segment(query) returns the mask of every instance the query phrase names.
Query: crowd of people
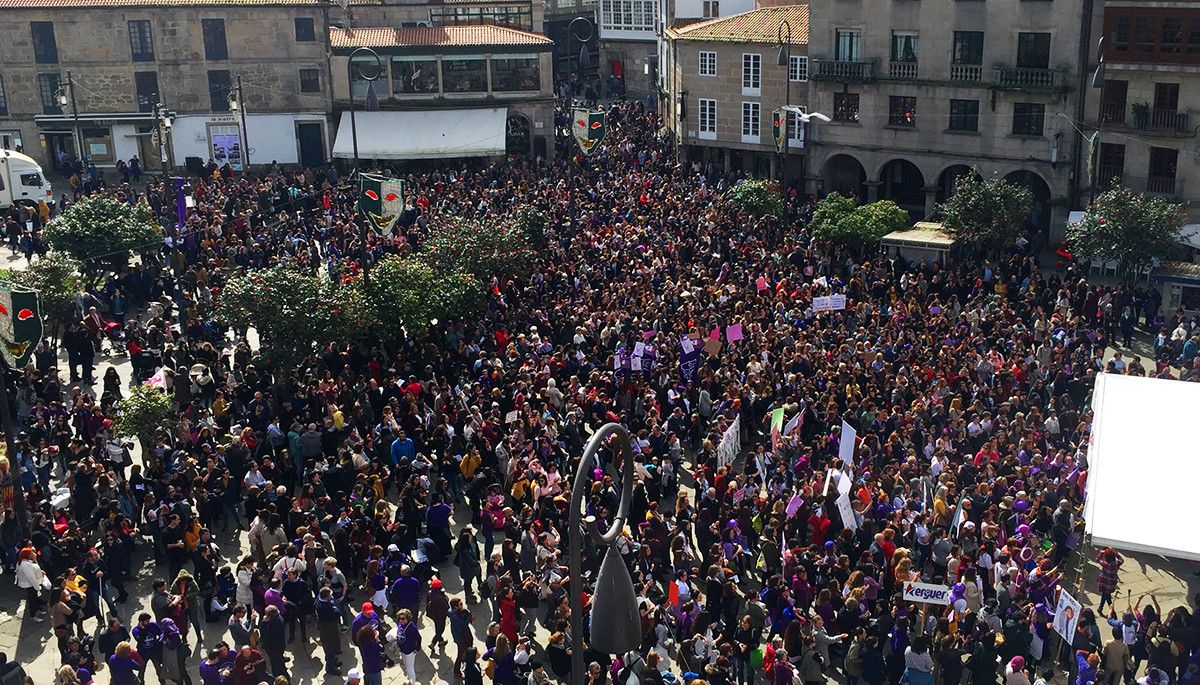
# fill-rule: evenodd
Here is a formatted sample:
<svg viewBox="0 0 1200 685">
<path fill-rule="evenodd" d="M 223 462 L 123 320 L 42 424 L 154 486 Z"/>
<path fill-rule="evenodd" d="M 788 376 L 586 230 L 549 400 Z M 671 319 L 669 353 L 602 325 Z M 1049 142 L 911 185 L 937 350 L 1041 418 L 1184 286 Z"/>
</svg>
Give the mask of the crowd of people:
<svg viewBox="0 0 1200 685">
<path fill-rule="evenodd" d="M 177 230 L 174 187 L 151 178 L 144 191 L 122 183 L 98 191 L 152 207 L 168 239 L 160 254 L 95 278 L 80 292 L 68 372 L 47 340 L 10 385 L 21 431 L 0 468 L 0 551 L 23 596 L 28 640 L 51 639 L 61 658 L 58 685 L 161 683 L 219 685 L 288 684 L 297 661 L 319 661 L 326 674 L 354 685 L 380 685 L 388 667 L 414 682 L 569 683 L 573 650 L 585 649 L 586 683 L 815 685 L 833 677 L 852 685 L 1042 684 L 1063 668 L 1076 685 L 1200 683 L 1197 605 L 1170 607 L 1120 592 L 1120 553 L 1102 550 L 1098 587 L 1082 588 L 1079 513 L 1085 494 L 1091 387 L 1098 372 L 1197 378 L 1196 321 L 1160 308 L 1153 289 L 1092 284 L 1072 268 L 1045 271 L 1024 251 L 938 264 L 905 262 L 813 239 L 806 226 L 815 198 L 790 189 L 782 217 L 749 216 L 724 194 L 737 177 L 714 165 L 678 160 L 655 115 L 634 103 L 608 106 L 608 135 L 590 158 L 576 154 L 562 110 L 557 161 L 525 160 L 404 175 L 412 212 L 388 235 L 368 234 L 366 260 L 417 250 L 428 227 L 456 215 L 502 222 L 529 205 L 547 214 L 546 244 L 531 275 L 495 275 L 484 316 L 438 324 L 425 337 L 396 345 L 360 340 L 318 349 L 297 368 L 272 368 L 263 342 L 212 317 L 223 283 L 236 273 L 290 263 L 336 276 L 362 268 L 354 187 L 309 169 L 191 180 L 195 206 Z M 639 646 L 621 655 L 590 651 L 587 615 L 600 553 L 587 547 L 583 578 L 567 572 L 569 506 L 579 456 L 591 432 L 617 421 L 633 434 L 637 477 L 628 522 L 616 543 L 633 578 L 642 630 Z M 127 444 L 112 431 L 129 387 L 112 367 L 127 354 L 134 384 L 152 381 L 173 397 L 173 417 L 147 445 Z M 594 464 L 584 506 L 605 527 L 618 509 L 622 464 L 606 449 Z M 1055 637 L 1056 600 L 1062 586 L 1101 593 L 1100 605 L 1083 609 L 1070 639 Z M 903 587 L 914 581 L 950 587 L 947 606 L 903 601 Z M 1131 351 L 1126 326 L 1146 337 L 1172 330 L 1146 361 Z M 584 596 L 583 635 L 571 634 L 569 592 Z M 845 310 L 813 312 L 813 296 L 845 294 Z M 721 444 L 732 430 L 744 448 L 730 457 Z M 847 426 L 857 433 L 849 453 L 841 445 Z M 1106 361 L 1108 346 L 1128 355 Z"/>
</svg>

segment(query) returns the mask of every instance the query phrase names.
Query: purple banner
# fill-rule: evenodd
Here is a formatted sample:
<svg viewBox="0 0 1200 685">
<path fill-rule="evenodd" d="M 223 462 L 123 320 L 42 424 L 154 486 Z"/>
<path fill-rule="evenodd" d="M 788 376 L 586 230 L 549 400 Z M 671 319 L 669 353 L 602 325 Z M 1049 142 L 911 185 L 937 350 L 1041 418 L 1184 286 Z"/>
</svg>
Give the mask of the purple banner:
<svg viewBox="0 0 1200 685">
<path fill-rule="evenodd" d="M 181 230 L 186 221 L 187 210 L 186 203 L 186 196 L 184 188 L 184 179 L 181 177 L 175 177 L 176 187 L 177 224 L 177 231 Z"/>
<path fill-rule="evenodd" d="M 687 337 L 680 339 L 680 371 L 681 379 L 686 383 L 692 382 L 696 379 L 701 358 L 701 344 L 697 341 Z"/>
</svg>

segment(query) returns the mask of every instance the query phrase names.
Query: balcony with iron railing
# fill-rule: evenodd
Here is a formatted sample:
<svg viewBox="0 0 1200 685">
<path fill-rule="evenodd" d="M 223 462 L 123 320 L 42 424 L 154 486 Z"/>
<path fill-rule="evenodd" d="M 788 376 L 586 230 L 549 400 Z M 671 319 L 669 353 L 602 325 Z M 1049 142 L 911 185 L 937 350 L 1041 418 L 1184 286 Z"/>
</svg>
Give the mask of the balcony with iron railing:
<svg viewBox="0 0 1200 685">
<path fill-rule="evenodd" d="M 996 86 L 1006 89 L 1046 91 L 1065 90 L 1065 71 L 1061 69 L 1017 67 L 1011 67 L 1004 65 L 995 65 L 993 71 L 993 81 Z"/>
<path fill-rule="evenodd" d="M 1099 124 L 1120 125 L 1125 123 L 1127 106 L 1123 103 L 1101 103 L 1099 116 L 1100 116 Z"/>
<path fill-rule="evenodd" d="M 1173 176 L 1136 176 L 1128 174 L 1122 174 L 1119 169 L 1108 169 L 1102 165 L 1098 170 L 1098 181 L 1102 188 L 1114 184 L 1123 186 L 1135 192 L 1177 198 L 1182 197 L 1184 192 L 1184 179 Z"/>
<path fill-rule="evenodd" d="M 962 64 L 951 64 L 949 73 L 951 81 L 966 82 L 977 82 L 981 81 L 982 75 L 982 68 L 980 65 Z"/>
<path fill-rule="evenodd" d="M 1190 133 L 1191 129 L 1189 125 L 1189 113 L 1172 108 L 1137 109 L 1133 113 L 1133 128 L 1157 133 L 1170 134 L 1183 134 Z"/>
<path fill-rule="evenodd" d="M 889 63 L 889 78 L 896 80 L 917 80 L 919 71 L 918 68 L 918 62 L 914 61 L 893 61 Z"/>
<path fill-rule="evenodd" d="M 855 83 L 872 83 L 875 79 L 875 62 L 859 60 L 854 61 L 823 59 L 814 59 L 812 78 L 816 80 Z"/>
</svg>

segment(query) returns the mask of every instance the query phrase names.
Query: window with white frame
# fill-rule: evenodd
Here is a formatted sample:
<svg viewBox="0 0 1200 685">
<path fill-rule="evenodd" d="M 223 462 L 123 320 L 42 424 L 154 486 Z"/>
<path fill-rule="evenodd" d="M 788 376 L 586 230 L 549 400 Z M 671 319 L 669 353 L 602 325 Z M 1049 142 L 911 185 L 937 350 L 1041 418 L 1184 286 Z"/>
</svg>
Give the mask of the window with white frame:
<svg viewBox="0 0 1200 685">
<path fill-rule="evenodd" d="M 805 139 L 804 132 L 804 123 L 800 121 L 797 112 L 789 111 L 787 113 L 786 135 L 792 147 L 799 147 L 803 145 Z M 800 113 L 806 113 L 806 107 L 798 107 Z"/>
<path fill-rule="evenodd" d="M 716 140 L 716 100 L 710 99 L 700 98 L 698 102 L 699 117 L 698 132 L 699 138 L 709 140 Z"/>
<path fill-rule="evenodd" d="M 654 31 L 657 4 L 655 0 L 601 0 L 601 24 L 603 29 L 609 31 Z"/>
<path fill-rule="evenodd" d="M 703 0 L 702 5 L 703 18 L 715 18 L 720 17 L 719 0 Z"/>
<path fill-rule="evenodd" d="M 756 102 L 742 102 L 742 131 L 741 140 L 745 143 L 758 143 L 760 139 L 760 104 Z"/>
<path fill-rule="evenodd" d="M 804 82 L 808 81 L 808 56 L 790 56 L 789 63 L 789 80 L 795 82 Z"/>
<path fill-rule="evenodd" d="M 716 53 L 709 51 L 701 51 L 699 54 L 699 76 L 716 76 Z"/>
<path fill-rule="evenodd" d="M 753 53 L 743 53 L 743 60 L 742 89 L 744 95 L 759 95 L 761 86 L 761 54 Z"/>
</svg>

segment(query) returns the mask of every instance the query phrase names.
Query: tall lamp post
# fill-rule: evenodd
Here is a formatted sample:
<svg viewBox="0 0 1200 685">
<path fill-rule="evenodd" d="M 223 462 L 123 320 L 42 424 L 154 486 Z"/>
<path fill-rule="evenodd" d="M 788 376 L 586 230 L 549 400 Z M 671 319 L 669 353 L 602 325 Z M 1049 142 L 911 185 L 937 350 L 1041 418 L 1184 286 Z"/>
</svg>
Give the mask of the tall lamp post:
<svg viewBox="0 0 1200 685">
<path fill-rule="evenodd" d="M 349 95 L 349 106 L 354 166 L 356 175 L 360 164 L 355 112 L 355 96 L 354 92 L 355 60 L 360 54 L 372 58 L 375 67 L 373 71 L 358 70 L 359 79 L 369 82 L 376 80 L 382 75 L 383 69 L 379 55 L 372 49 L 366 46 L 357 48 L 351 52 L 347 65 L 347 71 Z M 367 243 L 369 231 L 369 222 L 364 221 L 361 238 L 361 259 L 364 282 L 369 283 L 368 254 Z"/>
<path fill-rule="evenodd" d="M 585 534 L 595 545 L 606 545 L 607 549 L 598 573 L 592 600 L 589 647 L 597 651 L 610 654 L 621 654 L 638 646 L 641 639 L 640 619 L 632 582 L 615 543 L 629 516 L 635 473 L 630 433 L 619 423 L 607 423 L 595 432 L 587 444 L 577 467 L 573 484 L 569 516 L 569 601 L 572 650 L 571 685 L 583 685 L 586 681 L 583 632 L 582 581 L 582 547 Z M 608 530 L 601 534 L 594 515 L 583 518 L 581 510 L 596 454 L 611 437 L 616 444 L 622 475 L 622 487 L 619 507 Z"/>
<path fill-rule="evenodd" d="M 783 119 L 782 126 L 784 133 L 780 150 L 779 172 L 781 181 L 786 180 L 786 165 L 788 149 L 788 141 L 790 133 L 787 129 L 788 106 L 790 106 L 790 67 L 792 32 L 789 21 L 782 20 L 777 27 L 777 39 L 779 44 L 778 59 L 778 66 L 782 67 L 785 79 L 785 97 L 784 110 L 781 115 Z"/>
<path fill-rule="evenodd" d="M 250 166 L 250 147 L 248 139 L 248 131 L 246 110 L 242 84 L 242 76 L 238 74 L 235 86 L 229 91 L 229 107 L 231 111 L 240 114 L 241 136 L 241 153 L 243 168 L 243 173 L 247 173 Z"/>
<path fill-rule="evenodd" d="M 585 81 L 585 70 L 590 67 L 590 54 L 587 45 L 594 35 L 594 26 L 586 17 L 575 17 L 567 26 L 569 36 L 580 43 L 580 49 L 577 61 L 577 77 L 582 88 Z"/>
<path fill-rule="evenodd" d="M 68 104 L 70 104 L 73 120 L 73 129 L 77 150 L 77 158 L 82 163 L 85 158 L 82 136 L 79 119 L 79 112 L 75 92 L 73 78 L 69 69 L 66 74 L 67 78 L 66 88 L 60 87 L 56 95 L 56 99 L 60 107 L 64 107 Z"/>
</svg>

